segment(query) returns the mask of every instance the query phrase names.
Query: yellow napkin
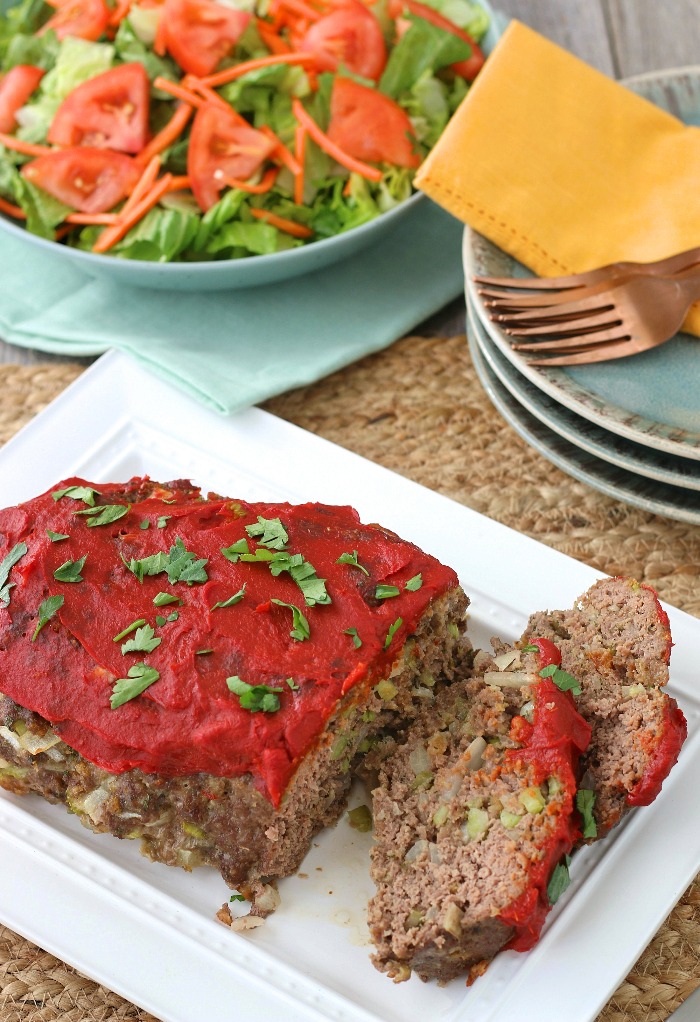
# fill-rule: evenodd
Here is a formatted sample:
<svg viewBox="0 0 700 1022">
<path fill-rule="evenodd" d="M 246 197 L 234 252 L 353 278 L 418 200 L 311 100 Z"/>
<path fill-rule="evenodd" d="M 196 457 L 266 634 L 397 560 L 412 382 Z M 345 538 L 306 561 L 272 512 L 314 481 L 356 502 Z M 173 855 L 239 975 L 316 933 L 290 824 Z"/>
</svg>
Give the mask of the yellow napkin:
<svg viewBox="0 0 700 1022">
<path fill-rule="evenodd" d="M 621 259 L 651 261 L 700 244 L 700 129 L 687 126 L 520 23 L 512 21 L 416 178 L 417 185 L 429 196 L 542 277 L 582 271 Z M 700 335 L 700 305 L 690 311 L 684 328 Z"/>
</svg>

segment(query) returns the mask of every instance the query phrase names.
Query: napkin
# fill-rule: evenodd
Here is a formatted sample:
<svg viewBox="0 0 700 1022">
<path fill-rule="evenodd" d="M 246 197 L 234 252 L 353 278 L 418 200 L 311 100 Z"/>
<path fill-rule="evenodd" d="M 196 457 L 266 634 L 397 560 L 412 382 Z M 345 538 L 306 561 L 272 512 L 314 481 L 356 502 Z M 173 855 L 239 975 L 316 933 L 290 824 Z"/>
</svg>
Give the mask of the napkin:
<svg viewBox="0 0 700 1022">
<path fill-rule="evenodd" d="M 415 183 L 429 196 L 539 275 L 546 276 L 579 272 L 622 259 L 649 261 L 700 245 L 700 132 L 605 76 L 516 20 L 510 23 L 448 127 L 418 173 Z M 692 308 L 684 328 L 700 335 L 700 306 Z"/>
<path fill-rule="evenodd" d="M 199 293 L 147 290 L 88 277 L 72 265 L 37 251 L 28 255 L 27 244 L 6 232 L 0 232 L 0 338 L 15 344 L 64 355 L 93 355 L 118 347 L 162 377 L 221 413 L 230 413 L 290 389 L 312 382 L 396 340 L 462 292 L 461 241 L 463 226 L 428 199 L 423 201 L 375 246 L 322 271 L 267 286 L 235 291 Z"/>
</svg>

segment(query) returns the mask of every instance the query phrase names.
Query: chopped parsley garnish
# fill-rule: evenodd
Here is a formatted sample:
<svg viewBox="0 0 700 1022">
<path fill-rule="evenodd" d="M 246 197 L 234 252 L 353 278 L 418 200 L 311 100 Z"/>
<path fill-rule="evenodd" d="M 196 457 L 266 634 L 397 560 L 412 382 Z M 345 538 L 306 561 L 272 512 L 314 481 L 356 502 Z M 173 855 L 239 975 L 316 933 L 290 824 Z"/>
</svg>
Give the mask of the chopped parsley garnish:
<svg viewBox="0 0 700 1022">
<path fill-rule="evenodd" d="M 226 559 L 233 563 L 237 562 L 243 554 L 249 554 L 250 552 L 247 540 L 244 538 L 237 541 L 230 546 L 225 548 L 221 548 L 221 552 Z"/>
<path fill-rule="evenodd" d="M 360 637 L 356 628 L 351 627 L 344 630 L 344 634 L 348 635 L 352 638 L 354 647 L 357 649 L 362 646 L 362 641 Z"/>
<path fill-rule="evenodd" d="M 384 644 L 384 649 L 388 648 L 397 630 L 399 629 L 403 622 L 403 618 L 399 617 L 393 623 L 389 628 L 387 634 Z"/>
<path fill-rule="evenodd" d="M 351 553 L 347 552 L 344 553 L 337 559 L 336 564 L 347 564 L 357 568 L 363 572 L 369 577 L 369 570 L 359 563 L 357 549 Z"/>
<path fill-rule="evenodd" d="M 288 535 L 279 518 L 268 519 L 258 516 L 257 523 L 245 527 L 245 530 L 250 537 L 260 537 L 257 543 L 270 549 L 279 551 L 284 550 L 288 542 Z"/>
<path fill-rule="evenodd" d="M 310 631 L 307 619 L 298 607 L 292 604 L 274 598 L 270 601 L 277 605 L 290 609 L 292 613 L 293 627 L 289 634 L 293 638 L 298 641 L 303 641 L 310 638 Z"/>
<path fill-rule="evenodd" d="M 83 557 L 75 561 L 66 561 L 55 570 L 53 574 L 54 578 L 58 581 L 73 583 L 84 581 L 80 573 L 83 568 L 88 555 L 84 555 Z"/>
<path fill-rule="evenodd" d="M 172 594 L 160 592 L 153 598 L 153 604 L 159 607 L 174 603 L 182 604 L 182 599 Z"/>
<path fill-rule="evenodd" d="M 126 567 L 142 582 L 145 576 L 152 576 L 166 571 L 169 583 L 184 582 L 190 585 L 195 582 L 206 582 L 208 577 L 205 567 L 208 559 L 197 559 L 194 553 L 187 551 L 181 538 L 177 537 L 174 544 L 168 553 L 160 552 L 140 559 L 122 560 Z"/>
<path fill-rule="evenodd" d="M 61 534 L 53 531 L 49 529 L 46 529 L 47 534 L 51 542 L 58 542 L 69 538 L 69 534 Z"/>
<path fill-rule="evenodd" d="M 172 516 L 167 515 L 163 515 L 158 517 L 156 525 L 157 529 L 163 529 Z"/>
<path fill-rule="evenodd" d="M 150 521 L 147 519 L 143 519 L 139 524 L 139 528 L 142 530 L 146 530 L 150 528 Z"/>
<path fill-rule="evenodd" d="M 288 677 L 286 680 L 286 683 L 292 691 L 299 690 L 300 686 L 296 683 L 292 677 Z"/>
<path fill-rule="evenodd" d="M 240 590 L 226 600 L 216 602 L 211 609 L 212 611 L 218 608 L 224 608 L 232 606 L 244 599 L 246 586 L 245 583 Z"/>
<path fill-rule="evenodd" d="M 68 497 L 76 500 L 80 500 L 91 507 L 95 506 L 95 499 L 100 497 L 99 492 L 90 487 L 78 486 L 70 486 L 63 489 L 55 491 L 51 494 L 55 502 L 64 497 Z"/>
<path fill-rule="evenodd" d="M 252 712 L 265 712 L 269 713 L 277 711 L 280 707 L 279 697 L 275 694 L 284 690 L 280 687 L 270 687 L 266 685 L 250 685 L 237 676 L 233 676 L 226 679 L 228 689 L 239 698 L 241 707 Z"/>
<path fill-rule="evenodd" d="M 129 509 L 129 505 L 105 505 L 103 506 L 86 508 L 80 511 L 74 512 L 74 514 L 88 517 L 87 526 L 92 527 L 106 525 L 118 520 L 128 513 Z"/>
<path fill-rule="evenodd" d="M 162 642 L 162 638 L 156 637 L 153 627 L 145 623 L 142 627 L 138 627 L 133 638 L 129 639 L 122 645 L 121 649 L 122 655 L 131 652 L 152 652 Z"/>
<path fill-rule="evenodd" d="M 20 542 L 13 547 L 7 554 L 0 563 L 0 606 L 8 606 L 10 601 L 10 590 L 16 583 L 6 584 L 12 567 L 27 553 L 28 547 L 24 542 Z"/>
<path fill-rule="evenodd" d="M 581 695 L 581 686 L 578 680 L 569 673 L 563 670 L 555 664 L 550 664 L 540 670 L 539 675 L 544 678 L 550 677 L 554 683 L 562 692 L 571 691 L 574 696 Z"/>
<path fill-rule="evenodd" d="M 577 791 L 576 798 L 576 807 L 581 815 L 583 824 L 582 831 L 583 837 L 587 839 L 598 837 L 597 825 L 593 815 L 593 811 L 596 799 L 596 794 L 593 790 L 581 788 Z"/>
<path fill-rule="evenodd" d="M 113 642 L 118 642 L 133 631 L 134 631 L 141 626 L 146 624 L 146 620 L 142 618 L 133 622 L 115 636 L 113 638 Z"/>
<path fill-rule="evenodd" d="M 194 655 L 203 655 L 213 653 L 214 650 L 211 648 L 206 648 L 204 649 L 196 650 Z"/>
<path fill-rule="evenodd" d="M 32 637 L 31 641 L 35 641 L 40 631 L 57 612 L 64 603 L 64 599 L 63 595 L 55 595 L 49 597 L 42 602 L 38 609 L 38 622 Z"/>
<path fill-rule="evenodd" d="M 237 893 L 233 893 L 235 894 L 230 895 L 229 902 L 245 902 L 246 900 L 244 895 Z"/>
<path fill-rule="evenodd" d="M 560 862 L 555 868 L 550 879 L 547 889 L 547 893 L 550 904 L 554 905 L 570 884 L 571 880 L 568 868 L 571 862 L 571 857 L 565 854 L 564 862 Z"/>
<path fill-rule="evenodd" d="M 167 623 L 172 622 L 178 620 L 179 616 L 178 611 L 173 611 L 166 617 L 160 615 L 156 615 L 155 621 L 158 626 L 161 627 Z"/>
<path fill-rule="evenodd" d="M 115 682 L 110 700 L 111 709 L 115 709 L 139 695 L 160 678 L 158 670 L 143 663 L 139 663 L 132 666 L 129 670 L 126 678 L 119 679 Z"/>
<path fill-rule="evenodd" d="M 377 584 L 375 591 L 375 597 L 378 599 L 383 599 L 392 598 L 400 595 L 400 590 L 397 586 L 384 584 Z"/>
<path fill-rule="evenodd" d="M 307 606 L 313 606 L 317 604 L 327 605 L 331 603 L 331 599 L 326 590 L 325 581 L 317 577 L 315 568 L 299 554 L 290 555 L 286 553 L 278 553 L 273 556 L 270 566 L 270 570 L 273 576 L 277 577 L 281 572 L 288 571 L 294 581 L 302 591 Z"/>
<path fill-rule="evenodd" d="M 422 577 L 422 573 L 419 573 L 413 577 L 406 582 L 405 587 L 406 590 L 412 592 L 418 591 L 422 586 L 423 582 Z"/>
</svg>

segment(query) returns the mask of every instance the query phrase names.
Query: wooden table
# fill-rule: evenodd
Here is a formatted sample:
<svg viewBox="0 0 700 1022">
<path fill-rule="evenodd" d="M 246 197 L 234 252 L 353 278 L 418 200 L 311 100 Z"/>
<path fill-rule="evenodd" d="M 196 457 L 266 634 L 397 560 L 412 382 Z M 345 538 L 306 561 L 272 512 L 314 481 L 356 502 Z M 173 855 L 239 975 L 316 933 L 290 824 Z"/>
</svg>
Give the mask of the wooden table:
<svg viewBox="0 0 700 1022">
<path fill-rule="evenodd" d="M 610 76 L 620 78 L 656 69 L 697 64 L 700 38 L 700 5 L 697 0 L 564 0 L 491 0 L 497 9 L 526 23 Z M 419 328 L 416 333 L 447 336 L 465 331 L 464 303 L 457 299 Z M 11 346 L 0 340 L 0 362 L 29 363 L 56 361 L 59 357 Z M 73 358 L 69 361 L 92 361 Z"/>
</svg>

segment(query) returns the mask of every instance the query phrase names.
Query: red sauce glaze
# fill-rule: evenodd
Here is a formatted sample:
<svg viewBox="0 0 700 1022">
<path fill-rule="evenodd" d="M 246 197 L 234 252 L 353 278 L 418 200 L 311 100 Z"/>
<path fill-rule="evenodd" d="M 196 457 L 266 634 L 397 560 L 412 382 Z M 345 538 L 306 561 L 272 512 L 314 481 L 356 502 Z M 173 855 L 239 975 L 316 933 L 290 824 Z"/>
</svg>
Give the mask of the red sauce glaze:
<svg viewBox="0 0 700 1022">
<path fill-rule="evenodd" d="M 456 573 L 380 526 L 363 526 L 352 507 L 234 502 L 219 498 L 199 501 L 196 490 L 161 489 L 156 496 L 134 503 L 123 517 L 107 525 L 89 527 L 84 503 L 69 497 L 53 500 L 52 491 L 75 485 L 90 485 L 100 493 L 97 505 L 124 504 L 125 485 L 100 485 L 70 478 L 38 498 L 0 513 L 0 561 L 16 543 L 25 542 L 29 550 L 11 570 L 10 606 L 0 609 L 0 689 L 14 701 L 46 718 L 65 742 L 95 764 L 115 774 L 134 768 L 167 776 L 204 772 L 220 776 L 250 775 L 269 800 L 278 805 L 299 761 L 318 739 L 342 696 L 354 689 L 359 697 L 386 674 L 430 602 L 458 584 Z M 253 553 L 261 537 L 249 537 L 244 526 L 257 524 L 258 516 L 281 519 L 288 534 L 287 552 L 302 554 L 325 582 L 332 603 L 306 606 L 303 592 L 286 571 L 274 578 L 267 563 L 231 563 L 220 552 L 245 537 Z M 169 551 L 178 536 L 197 559 L 206 558 L 206 582 L 169 582 L 165 572 L 138 580 L 123 562 Z M 280 709 L 272 713 L 248 711 L 227 687 L 226 678 L 235 675 L 250 684 L 279 688 Z M 109 707 L 113 686 L 137 662 L 155 668 L 161 676 L 144 693 L 115 709 Z M 113 637 L 142 617 L 162 640 L 152 652 L 123 652 Z M 55 593 L 64 596 L 63 606 L 31 642 L 41 601 Z M 87 555 L 80 582 L 56 582 L 53 572 L 64 563 Z M 301 642 L 291 637 L 292 611 L 272 599 L 299 607 L 308 622 L 311 637 Z M 375 589 L 378 583 L 399 586 L 400 596 L 376 600 Z M 341 554 L 355 552 L 370 575 L 351 565 L 335 563 Z M 211 609 L 246 586 L 243 599 L 228 608 Z M 152 601 L 163 591 L 183 601 L 156 607 Z M 411 593 L 403 586 L 420 572 L 423 586 Z M 402 621 L 386 650 L 387 631 L 400 617 Z M 363 645 L 357 649 L 346 629 L 356 628 Z M 175 609 L 178 619 L 157 625 L 156 616 L 167 617 Z M 46 529 L 69 537 L 52 543 Z"/>
<path fill-rule="evenodd" d="M 539 938 L 545 919 L 551 907 L 547 891 L 548 884 L 555 867 L 581 836 L 578 826 L 578 815 L 573 810 L 576 795 L 578 759 L 590 742 L 591 728 L 577 711 L 571 693 L 561 691 L 550 678 L 543 678 L 534 689 L 534 713 L 532 726 L 520 717 L 514 718 L 511 737 L 522 743 L 522 748 L 506 753 L 510 761 L 523 761 L 534 767 L 534 783 L 539 784 L 554 775 L 563 787 L 564 805 L 556 820 L 556 824 L 542 850 L 541 859 L 530 864 L 528 888 L 499 915 L 499 919 L 515 930 L 505 949 L 525 951 L 533 947 Z M 555 645 L 547 640 L 532 639 L 528 642 L 539 646 L 541 667 L 557 661 L 551 648 Z M 547 642 L 544 650 L 539 644 Z"/>
<path fill-rule="evenodd" d="M 546 638 L 538 637 L 528 640 L 528 645 L 535 645 L 539 652 L 539 665 L 541 669 L 552 664 L 560 667 L 562 659 L 561 652 L 554 642 Z"/>
<path fill-rule="evenodd" d="M 651 804 L 660 792 L 663 782 L 676 762 L 683 744 L 687 736 L 687 721 L 674 699 L 669 698 L 665 710 L 663 731 L 655 749 L 648 767 L 643 775 L 627 796 L 626 801 L 630 806 L 642 806 Z"/>
</svg>

